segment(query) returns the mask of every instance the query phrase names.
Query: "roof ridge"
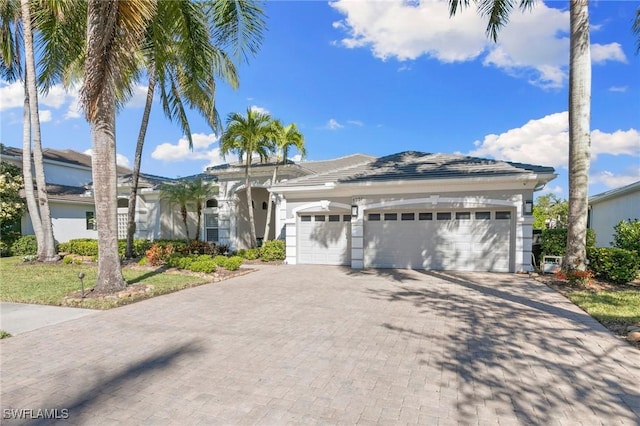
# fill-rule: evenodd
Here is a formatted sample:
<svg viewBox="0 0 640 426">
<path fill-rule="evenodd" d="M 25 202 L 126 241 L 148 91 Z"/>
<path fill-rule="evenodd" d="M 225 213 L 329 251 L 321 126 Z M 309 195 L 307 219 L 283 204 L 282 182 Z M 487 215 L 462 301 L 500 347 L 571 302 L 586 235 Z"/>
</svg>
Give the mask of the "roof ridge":
<svg viewBox="0 0 640 426">
<path fill-rule="evenodd" d="M 367 160 L 341 167 L 339 167 L 322 172 L 318 173 L 312 173 L 307 175 L 284 181 L 285 182 L 289 183 L 293 181 L 299 182 L 303 182 L 306 180 L 314 179 L 330 174 L 340 171 L 347 170 L 359 167 L 377 160 L 379 157 L 370 156 L 366 157 L 372 157 L 367 159 Z M 274 186 L 284 182 L 282 181 Z"/>
</svg>

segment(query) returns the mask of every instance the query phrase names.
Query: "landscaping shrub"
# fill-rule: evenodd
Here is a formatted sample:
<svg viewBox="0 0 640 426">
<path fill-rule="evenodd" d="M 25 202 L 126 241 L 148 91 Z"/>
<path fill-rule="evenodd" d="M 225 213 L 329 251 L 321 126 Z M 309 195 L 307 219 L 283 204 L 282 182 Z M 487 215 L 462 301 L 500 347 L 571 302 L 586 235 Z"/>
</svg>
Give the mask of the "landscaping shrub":
<svg viewBox="0 0 640 426">
<path fill-rule="evenodd" d="M 546 229 L 542 231 L 541 238 L 541 246 L 542 256 L 564 256 L 566 251 L 567 229 Z M 591 229 L 587 229 L 586 245 L 587 249 L 595 247 L 595 232 Z"/>
<path fill-rule="evenodd" d="M 259 258 L 260 254 L 259 250 L 256 248 L 250 248 L 252 249 L 247 249 L 244 253 L 244 259 L 249 260 L 254 260 Z"/>
<path fill-rule="evenodd" d="M 217 266 L 224 268 L 226 268 L 227 263 L 229 258 L 225 257 L 227 256 L 219 255 L 218 255 L 213 258 L 213 259 Z"/>
<path fill-rule="evenodd" d="M 612 243 L 615 247 L 636 252 L 636 253 L 640 254 L 640 221 L 636 219 L 633 220 L 621 221 L 614 227 L 615 232 L 614 235 L 614 241 Z"/>
<path fill-rule="evenodd" d="M 145 252 L 147 259 L 149 264 L 156 266 L 164 265 L 166 262 L 174 252 L 174 247 L 170 243 L 163 247 L 162 245 L 155 243 Z"/>
<path fill-rule="evenodd" d="M 596 276 L 610 282 L 622 284 L 632 281 L 638 276 L 638 271 L 640 268 L 640 257 L 637 252 L 614 247 L 599 248 L 591 247 L 588 251 L 589 266 Z"/>
<path fill-rule="evenodd" d="M 209 273 L 215 272 L 216 268 L 216 264 L 211 256 L 207 255 L 200 255 L 195 258 L 191 263 L 188 269 L 194 272 L 198 272 Z"/>
<path fill-rule="evenodd" d="M 134 239 L 133 244 L 133 255 L 136 257 L 144 255 L 146 251 L 150 249 L 153 244 L 153 242 L 149 240 L 143 239 Z M 124 257 L 126 253 L 126 240 L 118 240 L 118 249 L 120 257 Z"/>
<path fill-rule="evenodd" d="M 62 259 L 62 263 L 66 265 L 73 263 L 73 258 L 70 256 L 66 256 Z"/>
<path fill-rule="evenodd" d="M 239 269 L 242 264 L 244 260 L 242 257 L 238 256 L 233 256 L 229 258 L 228 257 L 227 262 L 225 268 L 230 271 L 235 271 Z"/>
<path fill-rule="evenodd" d="M 286 256 L 285 249 L 285 245 L 284 241 L 280 240 L 269 240 L 265 241 L 260 249 L 260 257 L 262 261 L 280 261 L 284 260 Z"/>
<path fill-rule="evenodd" d="M 7 242 L 3 240 L 0 240 L 0 257 L 7 257 L 11 256 L 11 245 Z"/>
<path fill-rule="evenodd" d="M 37 243 L 35 235 L 27 235 L 21 237 L 14 242 L 11 247 L 11 251 L 13 255 L 18 256 L 37 255 Z"/>
</svg>

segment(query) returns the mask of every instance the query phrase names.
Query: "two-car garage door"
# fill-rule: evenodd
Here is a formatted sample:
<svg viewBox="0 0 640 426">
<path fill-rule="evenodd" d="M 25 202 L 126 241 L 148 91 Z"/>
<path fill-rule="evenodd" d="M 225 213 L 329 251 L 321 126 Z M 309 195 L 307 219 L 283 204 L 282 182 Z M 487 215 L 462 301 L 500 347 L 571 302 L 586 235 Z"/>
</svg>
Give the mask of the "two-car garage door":
<svg viewBox="0 0 640 426">
<path fill-rule="evenodd" d="M 364 263 L 365 267 L 449 270 L 464 270 L 508 272 L 510 268 L 511 211 L 495 211 L 451 210 L 449 211 L 425 211 L 369 212 L 365 215 L 364 246 Z"/>
<path fill-rule="evenodd" d="M 380 268 L 399 268 L 445 270 L 464 270 L 510 272 L 511 259 L 513 212 L 508 210 L 476 210 L 404 211 L 366 211 L 364 218 L 364 238 L 363 259 L 365 267 Z M 303 264 L 351 265 L 351 216 L 343 214 L 318 213 L 314 214 L 302 214 L 297 217 L 297 262 Z"/>
</svg>

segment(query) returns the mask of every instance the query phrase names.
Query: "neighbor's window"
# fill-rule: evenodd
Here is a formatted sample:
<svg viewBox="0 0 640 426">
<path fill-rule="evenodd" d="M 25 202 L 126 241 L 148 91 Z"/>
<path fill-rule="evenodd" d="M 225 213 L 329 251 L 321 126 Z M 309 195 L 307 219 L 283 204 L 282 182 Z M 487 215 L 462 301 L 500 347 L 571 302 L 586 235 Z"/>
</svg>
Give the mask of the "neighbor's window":
<svg viewBox="0 0 640 426">
<path fill-rule="evenodd" d="M 401 220 L 404 221 L 411 221 L 415 220 L 415 213 L 402 213 L 401 216 Z"/>
<path fill-rule="evenodd" d="M 329 215 L 329 222 L 339 222 L 340 220 L 340 215 Z"/>
<path fill-rule="evenodd" d="M 496 219 L 498 220 L 511 219 L 511 212 L 509 211 L 497 211 L 496 214 Z"/>
<path fill-rule="evenodd" d="M 452 215 L 451 212 L 438 212 L 436 216 L 437 220 L 451 220 Z"/>
<path fill-rule="evenodd" d="M 456 220 L 470 220 L 471 216 L 470 212 L 456 212 L 455 215 Z"/>
<path fill-rule="evenodd" d="M 483 211 L 481 212 L 475 212 L 475 219 L 478 220 L 490 220 L 491 216 L 491 214 L 492 213 Z"/>
<path fill-rule="evenodd" d="M 397 213 L 385 213 L 384 216 L 384 220 L 396 221 L 397 219 Z"/>
<path fill-rule="evenodd" d="M 371 213 L 373 214 L 369 214 L 368 217 L 369 221 L 380 221 L 380 219 L 381 215 L 377 213 Z"/>
<path fill-rule="evenodd" d="M 95 230 L 97 229 L 96 224 L 95 213 L 91 211 L 87 211 L 86 214 L 86 229 L 89 230 Z"/>
<path fill-rule="evenodd" d="M 429 212 L 421 212 L 423 213 L 419 213 L 419 220 L 433 220 L 433 213 Z"/>
</svg>

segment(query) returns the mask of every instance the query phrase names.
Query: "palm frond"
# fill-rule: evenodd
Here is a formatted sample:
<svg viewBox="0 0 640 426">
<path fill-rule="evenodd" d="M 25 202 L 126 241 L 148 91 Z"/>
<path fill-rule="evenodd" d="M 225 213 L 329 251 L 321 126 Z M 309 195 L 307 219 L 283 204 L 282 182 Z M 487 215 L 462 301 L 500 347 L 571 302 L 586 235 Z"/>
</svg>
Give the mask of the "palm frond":
<svg viewBox="0 0 640 426">
<path fill-rule="evenodd" d="M 266 16 L 262 7 L 262 2 L 250 0 L 215 0 L 206 2 L 213 17 L 215 43 L 231 50 L 234 57 L 247 62 L 250 56 L 256 55 L 260 48 L 266 28 Z"/>
</svg>

